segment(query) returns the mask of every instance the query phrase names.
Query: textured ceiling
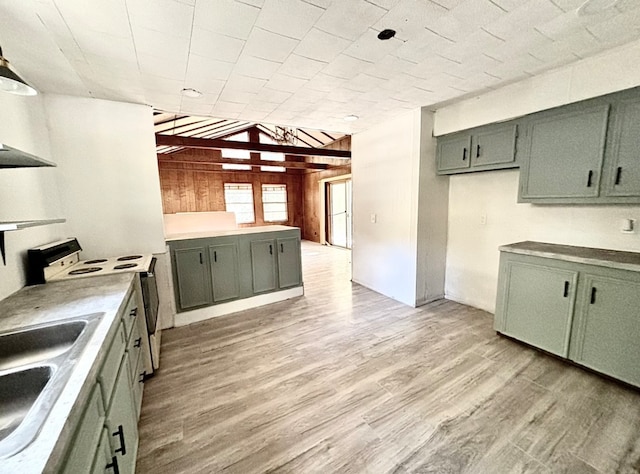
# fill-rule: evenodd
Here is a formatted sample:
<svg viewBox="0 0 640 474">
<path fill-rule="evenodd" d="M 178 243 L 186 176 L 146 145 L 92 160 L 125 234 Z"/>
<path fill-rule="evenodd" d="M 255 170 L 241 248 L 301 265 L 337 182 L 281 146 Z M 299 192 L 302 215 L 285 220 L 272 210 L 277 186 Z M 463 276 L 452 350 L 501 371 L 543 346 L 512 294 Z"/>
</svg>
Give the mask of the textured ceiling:
<svg viewBox="0 0 640 474">
<path fill-rule="evenodd" d="M 166 112 L 348 132 L 361 130 L 408 109 L 450 101 L 567 64 L 640 37 L 640 0 L 622 0 L 602 12 L 581 16 L 576 13 L 584 0 L 19 0 L 0 0 L 0 42 L 6 55 L 19 72 L 41 91 L 147 104 Z M 384 42 L 377 39 L 378 32 L 387 27 L 397 30 L 396 37 Z M 203 91 L 203 96 L 194 100 L 180 94 L 184 87 Z M 361 119 L 350 123 L 342 119 L 350 113 Z M 612 0 L 596 0 L 603 5 Z"/>
</svg>

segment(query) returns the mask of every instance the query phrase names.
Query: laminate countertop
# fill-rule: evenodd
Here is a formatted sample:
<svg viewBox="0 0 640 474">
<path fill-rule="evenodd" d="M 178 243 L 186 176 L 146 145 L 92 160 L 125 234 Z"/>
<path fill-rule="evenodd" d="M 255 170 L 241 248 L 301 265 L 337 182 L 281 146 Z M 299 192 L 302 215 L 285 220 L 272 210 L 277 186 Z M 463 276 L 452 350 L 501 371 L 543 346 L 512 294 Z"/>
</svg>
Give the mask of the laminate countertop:
<svg viewBox="0 0 640 474">
<path fill-rule="evenodd" d="M 38 324 L 53 322 L 98 313 L 100 320 L 87 344 L 77 358 L 69 379 L 53 406 L 40 431 L 30 444 L 16 454 L 0 459 L 0 474 L 59 472 L 67 448 L 91 391 L 107 351 L 105 341 L 111 340 L 117 331 L 121 307 L 126 304 L 128 294 L 133 290 L 133 272 L 53 282 L 24 288 L 0 301 L 0 332 L 10 331 Z"/>
<path fill-rule="evenodd" d="M 169 234 L 164 237 L 166 241 L 184 240 L 202 238 L 226 236 L 243 235 L 268 232 L 274 232 L 299 229 L 298 227 L 294 227 L 281 225 L 267 225 L 265 226 L 249 227 L 225 230 L 213 230 L 198 232 L 190 232 Z"/>
<path fill-rule="evenodd" d="M 640 272 L 640 253 L 574 246 L 529 241 L 525 241 L 498 247 L 501 252 L 505 252 L 549 258 L 568 261 L 572 262 L 618 269 Z"/>
</svg>

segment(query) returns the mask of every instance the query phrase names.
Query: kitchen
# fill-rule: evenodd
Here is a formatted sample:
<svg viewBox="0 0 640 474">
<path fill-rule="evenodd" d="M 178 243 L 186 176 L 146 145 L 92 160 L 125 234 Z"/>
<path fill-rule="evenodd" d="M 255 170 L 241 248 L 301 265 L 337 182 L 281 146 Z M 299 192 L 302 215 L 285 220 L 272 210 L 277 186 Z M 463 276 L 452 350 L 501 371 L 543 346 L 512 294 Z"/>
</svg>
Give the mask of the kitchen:
<svg viewBox="0 0 640 474">
<path fill-rule="evenodd" d="M 515 169 L 444 177 L 435 176 L 435 136 L 503 120 L 640 85 L 640 44 L 634 39 L 626 43 L 481 94 L 437 107 L 436 114 L 417 106 L 400 113 L 364 118 L 352 138 L 352 159 L 354 214 L 353 280 L 411 307 L 442 297 L 493 313 L 497 295 L 499 246 L 526 240 L 640 252 L 639 234 L 620 232 L 623 219 L 638 219 L 640 208 L 636 205 L 539 206 L 517 203 L 519 172 Z M 3 170 L 0 174 L 0 220 L 11 221 L 64 218 L 67 222 L 5 233 L 7 266 L 0 268 L 0 298 L 6 298 L 26 283 L 24 258 L 25 250 L 72 235 L 88 250 L 82 258 L 129 254 L 133 252 L 157 254 L 160 268 L 167 268 L 160 192 L 151 108 L 132 95 L 113 100 L 76 96 L 80 81 L 69 65 L 64 66 L 70 75 L 51 77 L 56 93 L 47 92 L 46 72 L 39 73 L 44 93 L 32 98 L 0 94 L 0 115 L 4 127 L 0 141 L 55 162 L 57 168 Z M 1 39 L 4 52 L 16 67 L 38 60 L 39 68 L 19 68 L 26 79 L 35 81 L 34 71 L 61 67 L 49 62 L 62 55 L 53 42 L 43 41 L 37 52 L 23 41 L 25 31 L 41 37 L 43 26 L 37 26 L 27 3 L 3 14 Z M 159 308 L 163 328 L 173 325 L 171 304 L 164 300 Z M 170 273 L 158 271 L 159 293 L 169 294 Z M 108 76 L 116 84 L 129 73 L 126 64 Z"/>
</svg>

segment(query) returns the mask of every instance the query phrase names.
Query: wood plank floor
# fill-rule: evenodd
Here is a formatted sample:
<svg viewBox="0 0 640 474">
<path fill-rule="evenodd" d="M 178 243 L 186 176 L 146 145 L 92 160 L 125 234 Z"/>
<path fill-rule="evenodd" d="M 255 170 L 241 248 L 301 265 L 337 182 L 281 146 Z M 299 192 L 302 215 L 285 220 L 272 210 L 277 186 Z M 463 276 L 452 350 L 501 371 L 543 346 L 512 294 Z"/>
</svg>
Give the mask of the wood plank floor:
<svg viewBox="0 0 640 474">
<path fill-rule="evenodd" d="M 640 473 L 640 393 L 496 335 L 492 328 L 492 315 L 445 299 L 414 310 L 349 281 L 348 252 L 304 242 L 303 249 L 305 297 L 163 332 L 161 371 L 146 384 L 140 426 L 140 443 L 137 468 L 139 473 L 250 473 L 273 472 L 302 473 L 384 473 L 391 472 L 452 473 L 536 473 L 555 472 L 588 473 Z"/>
</svg>

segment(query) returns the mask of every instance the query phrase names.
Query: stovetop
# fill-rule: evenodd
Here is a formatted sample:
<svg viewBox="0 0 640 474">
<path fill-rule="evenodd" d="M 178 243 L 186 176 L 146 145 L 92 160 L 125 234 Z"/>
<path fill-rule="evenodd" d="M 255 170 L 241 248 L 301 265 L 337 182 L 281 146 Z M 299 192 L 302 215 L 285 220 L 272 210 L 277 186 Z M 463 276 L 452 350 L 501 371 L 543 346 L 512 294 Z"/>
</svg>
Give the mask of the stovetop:
<svg viewBox="0 0 640 474">
<path fill-rule="evenodd" d="M 123 256 L 74 261 L 67 262 L 67 265 L 54 274 L 47 275 L 47 281 L 78 278 L 111 274 L 125 272 L 144 272 L 148 271 L 153 256 L 150 254 L 146 255 L 140 254 L 132 254 Z"/>
</svg>

